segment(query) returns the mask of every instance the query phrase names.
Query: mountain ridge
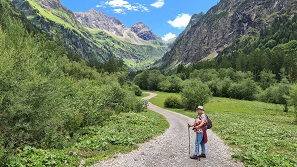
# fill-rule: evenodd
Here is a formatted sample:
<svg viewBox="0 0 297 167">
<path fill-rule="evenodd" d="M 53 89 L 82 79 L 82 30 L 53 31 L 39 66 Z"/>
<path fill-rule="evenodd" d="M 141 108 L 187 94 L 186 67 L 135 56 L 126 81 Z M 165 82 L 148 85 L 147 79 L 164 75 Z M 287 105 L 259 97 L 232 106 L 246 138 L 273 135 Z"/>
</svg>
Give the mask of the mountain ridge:
<svg viewBox="0 0 297 167">
<path fill-rule="evenodd" d="M 114 17 L 110 17 L 108 16 L 104 13 L 100 11 L 97 11 L 93 8 L 86 12 L 74 12 L 76 19 L 83 25 L 90 28 L 95 28 L 106 31 L 106 32 L 116 36 L 125 40 L 126 39 L 136 44 L 139 43 L 144 43 L 141 40 L 147 41 L 161 39 L 156 36 L 148 26 L 141 22 L 137 23 L 136 23 L 130 28 L 126 27 L 120 20 Z"/>
</svg>

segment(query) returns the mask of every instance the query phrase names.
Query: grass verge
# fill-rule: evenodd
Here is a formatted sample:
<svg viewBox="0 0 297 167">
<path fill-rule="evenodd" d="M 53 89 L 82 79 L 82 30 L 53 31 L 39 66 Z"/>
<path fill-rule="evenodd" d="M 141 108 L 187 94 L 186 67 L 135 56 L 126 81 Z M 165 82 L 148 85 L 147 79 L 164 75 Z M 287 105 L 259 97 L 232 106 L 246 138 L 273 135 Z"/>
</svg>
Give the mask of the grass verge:
<svg viewBox="0 0 297 167">
<path fill-rule="evenodd" d="M 219 136 L 231 147 L 237 150 L 232 157 L 241 161 L 248 166 L 281 166 L 285 167 L 296 166 L 297 162 L 297 126 L 294 122 L 294 115 L 292 111 L 284 114 L 282 105 L 271 104 L 254 101 L 248 101 L 214 97 L 204 106 L 207 114 L 212 120 L 213 126 L 212 130 Z M 180 98 L 179 94 L 159 92 L 154 92 L 159 95 L 151 99 L 150 102 L 163 108 L 165 99 L 170 96 L 176 96 Z M 195 111 L 186 111 L 182 109 L 168 109 L 194 118 L 196 114 Z"/>
<path fill-rule="evenodd" d="M 10 159 L 10 166 L 79 166 L 82 159 L 85 159 L 85 165 L 91 165 L 100 160 L 103 160 L 111 157 L 120 152 L 128 152 L 137 148 L 137 144 L 145 142 L 152 138 L 161 134 L 167 129 L 169 128 L 169 124 L 164 116 L 155 112 L 147 110 L 147 112 L 135 113 L 122 113 L 112 116 L 111 121 L 107 122 L 104 126 L 93 126 L 82 129 L 77 137 L 77 142 L 67 148 L 59 150 L 43 150 L 28 146 L 21 150 L 20 152 Z"/>
</svg>

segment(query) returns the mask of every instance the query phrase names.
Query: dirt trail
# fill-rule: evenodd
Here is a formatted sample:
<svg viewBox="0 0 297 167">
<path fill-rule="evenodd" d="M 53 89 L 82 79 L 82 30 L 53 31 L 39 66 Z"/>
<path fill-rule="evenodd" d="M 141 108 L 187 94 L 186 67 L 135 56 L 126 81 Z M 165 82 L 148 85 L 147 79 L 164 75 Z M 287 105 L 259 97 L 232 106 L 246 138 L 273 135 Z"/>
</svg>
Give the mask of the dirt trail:
<svg viewBox="0 0 297 167">
<path fill-rule="evenodd" d="M 207 158 L 203 158 L 199 161 L 190 159 L 189 156 L 189 139 L 187 123 L 192 123 L 194 119 L 177 113 L 166 110 L 152 104 L 149 104 L 148 109 L 152 110 L 161 114 L 165 116 L 170 124 L 170 128 L 166 130 L 163 134 L 145 143 L 139 145 L 138 149 L 126 154 L 117 154 L 115 157 L 99 163 L 92 166 L 97 167 L 108 167 L 106 166 L 115 167 L 187 167 L 205 166 L 212 167 L 221 167 L 225 166 L 232 167 L 240 167 L 245 166 L 241 163 L 235 162 L 231 159 L 231 149 L 225 145 L 221 139 L 215 134 L 210 130 L 207 131 L 209 141 L 206 145 L 206 154 Z M 194 145 L 195 133 L 190 130 L 190 144 L 191 156 L 194 150 Z M 149 93 L 151 94 L 143 99 L 149 99 L 157 95 L 153 93 Z"/>
</svg>

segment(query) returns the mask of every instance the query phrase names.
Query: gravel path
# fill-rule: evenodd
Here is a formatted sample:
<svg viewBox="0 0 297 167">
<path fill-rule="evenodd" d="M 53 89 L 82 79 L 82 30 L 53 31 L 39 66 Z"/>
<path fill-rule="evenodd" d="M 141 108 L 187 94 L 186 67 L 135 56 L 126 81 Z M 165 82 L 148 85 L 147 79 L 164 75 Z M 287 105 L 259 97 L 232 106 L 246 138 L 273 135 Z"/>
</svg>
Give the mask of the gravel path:
<svg viewBox="0 0 297 167">
<path fill-rule="evenodd" d="M 121 153 L 108 160 L 99 162 L 92 166 L 97 167 L 154 167 L 196 167 L 200 166 L 217 167 L 222 167 L 226 166 L 231 167 L 240 167 L 245 166 L 241 163 L 235 162 L 231 159 L 231 149 L 225 145 L 221 139 L 215 134 L 210 130 L 207 131 L 209 141 L 206 145 L 206 154 L 207 158 L 201 158 L 201 161 L 190 159 L 189 156 L 189 139 L 187 123 L 191 123 L 194 122 L 194 118 L 190 118 L 186 116 L 163 109 L 152 104 L 149 104 L 148 109 L 152 110 L 161 114 L 165 116 L 170 124 L 170 128 L 166 130 L 163 134 L 145 143 L 139 145 L 138 149 L 126 154 Z M 191 156 L 194 151 L 194 143 L 195 133 L 190 130 L 190 144 Z M 153 93 L 149 93 L 151 94 L 143 99 L 149 99 L 157 95 Z"/>
</svg>

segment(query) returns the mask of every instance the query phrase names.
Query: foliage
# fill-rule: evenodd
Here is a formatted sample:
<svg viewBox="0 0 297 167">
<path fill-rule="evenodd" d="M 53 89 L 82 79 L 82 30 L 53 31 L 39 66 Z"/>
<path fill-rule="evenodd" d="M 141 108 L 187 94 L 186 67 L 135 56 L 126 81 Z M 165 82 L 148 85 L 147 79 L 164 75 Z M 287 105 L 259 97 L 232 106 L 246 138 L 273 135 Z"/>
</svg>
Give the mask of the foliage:
<svg viewBox="0 0 297 167">
<path fill-rule="evenodd" d="M 264 70 L 260 72 L 260 77 L 259 84 L 261 88 L 265 90 L 266 89 L 271 85 L 275 84 L 277 82 L 275 78 L 276 75 L 271 72 L 271 71 Z"/>
<path fill-rule="evenodd" d="M 275 104 L 252 101 L 238 100 L 227 98 L 223 98 L 213 97 L 208 103 L 204 105 L 206 113 L 211 117 L 214 125 L 211 129 L 219 136 L 224 139 L 225 143 L 232 147 L 234 151 L 234 155 L 232 157 L 243 162 L 247 166 L 294 166 L 297 162 L 296 152 L 297 148 L 297 135 L 296 131 L 297 125 L 294 121 L 294 114 L 290 108 L 288 113 L 282 112 L 282 106 Z M 151 99 L 150 102 L 161 107 L 166 97 L 173 96 L 179 97 L 181 95 L 171 93 L 157 92 L 158 96 Z M 196 113 L 182 109 L 170 109 L 172 110 L 191 117 L 194 118 Z M 290 92 L 295 92 L 293 96 L 295 99 L 296 90 L 295 86 Z"/>
<path fill-rule="evenodd" d="M 177 93 L 181 91 L 182 87 L 182 79 L 179 77 L 175 75 L 171 75 L 160 81 L 159 86 L 159 88 L 161 91 Z"/>
<path fill-rule="evenodd" d="M 16 17 L 11 17 L 10 12 L 14 13 L 6 1 L 2 0 L 0 6 L 1 17 L 0 28 L 0 120 L 0 166 L 9 166 L 23 158 L 28 157 L 28 161 L 33 164 L 48 163 L 54 166 L 59 166 L 59 163 L 51 162 L 54 159 L 64 159 L 64 156 L 53 157 L 58 152 L 45 153 L 40 150 L 59 149 L 63 150 L 76 141 L 79 137 L 81 129 L 91 126 L 96 126 L 99 128 L 112 119 L 115 113 L 127 112 L 140 112 L 144 111 L 144 103 L 135 97 L 135 93 L 130 90 L 127 82 L 128 76 L 126 72 L 115 72 L 111 74 L 105 73 L 98 73 L 94 68 L 90 68 L 85 61 L 73 61 L 67 58 L 68 53 L 59 45 L 45 36 L 38 34 L 32 34 L 28 33 L 21 20 Z M 19 163 L 26 163 L 25 158 Z M 38 156 L 43 157 L 38 161 Z M 66 158 L 68 162 L 73 161 Z M 133 88 L 133 83 L 129 85 Z"/>
<path fill-rule="evenodd" d="M 182 90 L 180 94 L 181 94 L 181 96 L 182 102 L 186 109 L 190 110 L 194 110 L 198 105 L 203 105 L 207 103 L 211 97 L 212 96 L 210 90 L 206 84 L 202 83 L 202 81 L 196 79 L 192 79 L 184 82 L 184 85 Z"/>
<path fill-rule="evenodd" d="M 132 88 L 133 92 L 134 91 L 136 96 L 141 96 L 142 95 L 142 91 L 139 86 L 135 85 L 133 85 Z"/>
<path fill-rule="evenodd" d="M 142 89 L 147 90 L 160 90 L 160 84 L 165 78 L 165 76 L 158 70 L 146 70 L 140 73 L 135 76 L 133 82 L 137 85 Z"/>
<path fill-rule="evenodd" d="M 149 71 L 147 70 L 144 71 L 138 74 L 134 77 L 133 82 L 141 88 L 141 89 L 146 90 L 148 89 L 148 82 L 147 77 L 148 79 Z"/>
<path fill-rule="evenodd" d="M 134 113 L 122 113 L 118 115 L 113 115 L 111 119 L 102 126 L 90 126 L 79 130 L 78 141 L 74 143 L 69 148 L 60 150 L 46 149 L 38 149 L 30 146 L 26 146 L 23 148 L 18 149 L 18 153 L 10 157 L 7 162 L 6 166 L 43 166 L 41 165 L 50 166 L 79 166 L 80 162 L 83 157 L 86 159 L 86 165 L 90 165 L 99 160 L 102 160 L 115 154 L 121 152 L 126 152 L 131 150 L 137 148 L 137 144 L 147 141 L 147 140 L 164 132 L 169 126 L 169 125 L 165 118 L 159 114 L 151 111 L 147 111 L 138 114 Z M 4 165 L 2 161 L 0 166 L 5 166 Z"/>
<path fill-rule="evenodd" d="M 183 106 L 181 101 L 182 100 L 174 96 L 171 96 L 167 98 L 166 99 L 164 103 L 164 106 L 167 108 L 182 108 Z"/>
<path fill-rule="evenodd" d="M 246 79 L 242 81 L 240 82 L 242 83 L 232 83 L 228 89 L 228 94 L 231 98 L 240 99 L 251 100 L 255 100 L 256 96 L 256 95 L 259 91 L 258 90 L 260 89 L 255 82 L 251 79 Z"/>
<path fill-rule="evenodd" d="M 288 99 L 288 103 L 294 107 L 295 115 L 295 122 L 297 125 L 297 84 L 296 84 L 292 85 L 291 91 L 290 89 L 289 91 L 289 96 L 285 97 Z"/>
<path fill-rule="evenodd" d="M 86 160 L 89 165 L 105 157 L 109 157 L 117 152 L 121 152 L 126 151 L 137 148 L 137 143 L 141 143 L 146 141 L 151 138 L 164 132 L 169 126 L 168 122 L 166 121 L 164 117 L 154 112 L 149 111 L 147 112 L 143 112 L 139 114 L 133 113 L 120 113 L 122 114 L 112 116 L 111 120 L 102 127 L 94 126 L 88 127 L 81 129 L 80 133 L 82 134 L 78 142 L 74 144 L 74 148 L 79 150 L 85 152 L 84 154 L 90 154 Z M 126 149 L 122 148 L 126 147 Z"/>
<path fill-rule="evenodd" d="M 281 82 L 269 87 L 260 94 L 259 100 L 266 102 L 278 104 L 283 104 L 284 106 L 284 110 L 286 113 L 288 109 L 287 108 L 288 103 L 286 97 L 287 96 L 289 95 L 289 92 L 291 88 L 291 86 L 288 82 L 286 78 L 284 78 Z"/>
</svg>

